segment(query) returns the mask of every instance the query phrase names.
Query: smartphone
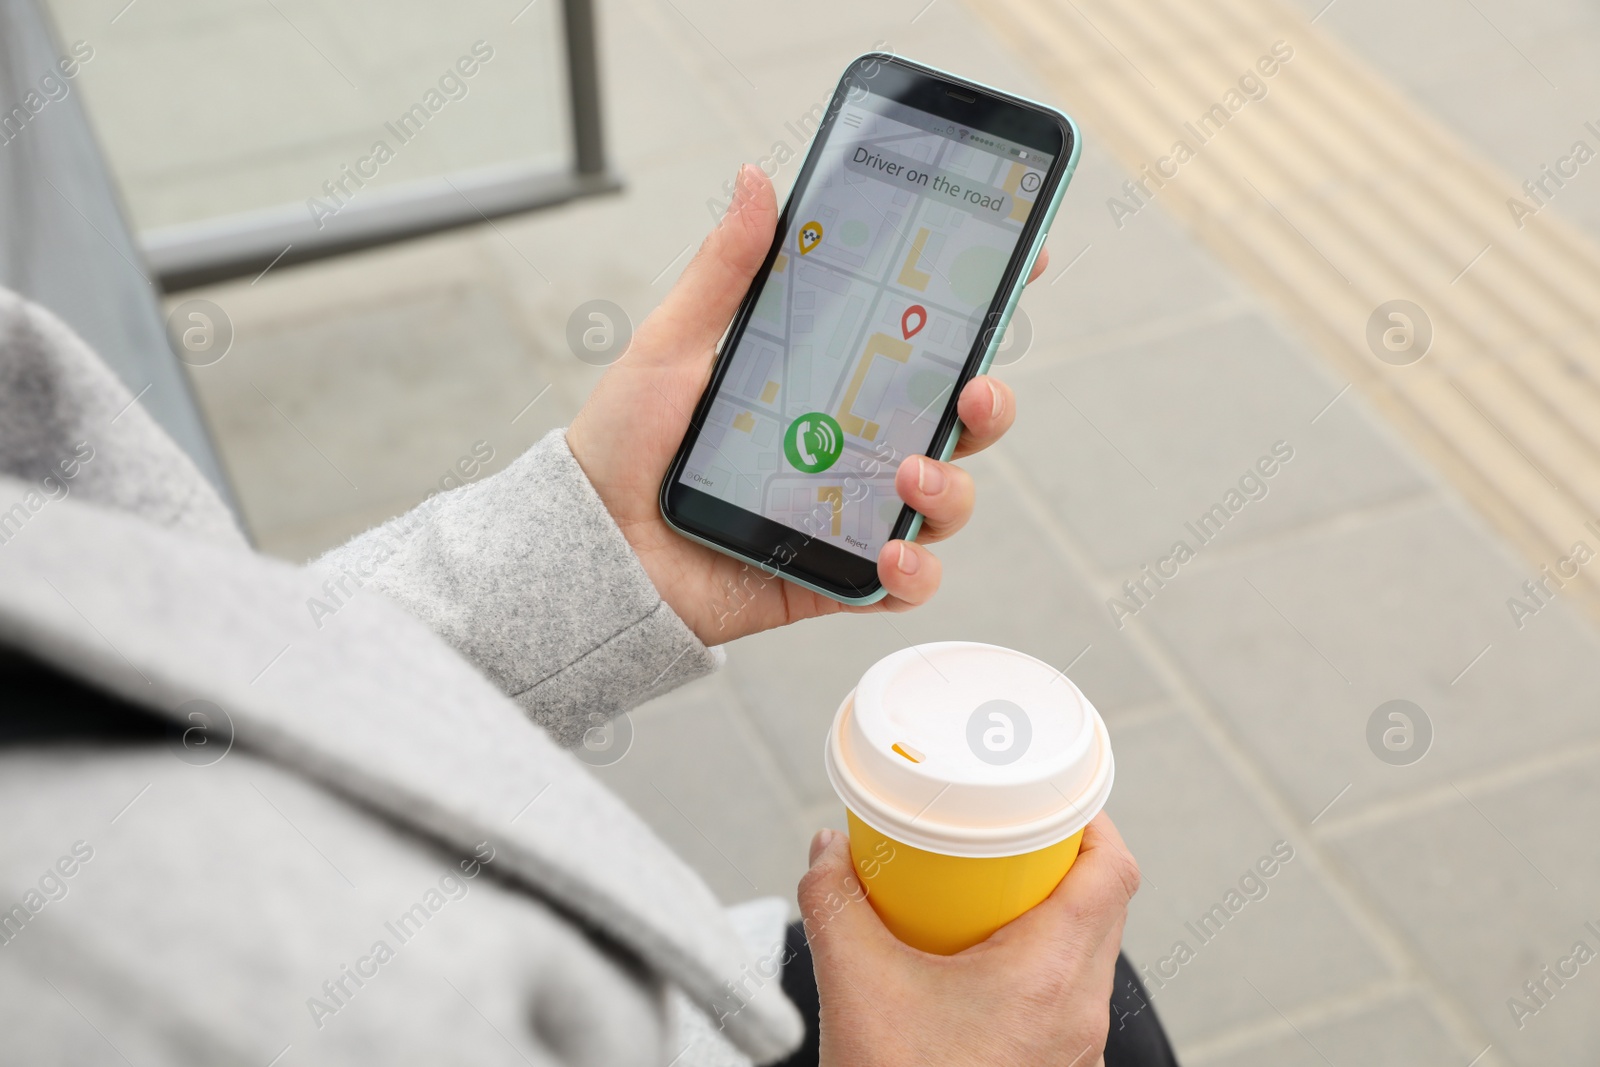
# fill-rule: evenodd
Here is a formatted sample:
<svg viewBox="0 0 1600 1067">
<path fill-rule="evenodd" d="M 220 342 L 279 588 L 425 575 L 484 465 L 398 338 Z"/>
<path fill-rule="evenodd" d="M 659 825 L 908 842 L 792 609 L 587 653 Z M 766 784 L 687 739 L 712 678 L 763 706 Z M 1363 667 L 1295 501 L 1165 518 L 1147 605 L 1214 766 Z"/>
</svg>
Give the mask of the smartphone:
<svg viewBox="0 0 1600 1067">
<path fill-rule="evenodd" d="M 775 241 L 724 337 L 710 381 L 660 489 L 664 519 L 681 534 L 846 604 L 869 604 L 885 596 L 875 562 L 885 542 L 914 538 L 922 521 L 894 492 L 895 471 L 914 453 L 948 459 L 961 431 L 955 407 L 962 387 L 988 368 L 1079 157 L 1080 141 L 1074 122 L 1060 111 L 888 54 L 872 53 L 855 60 L 840 79 L 778 222 Z"/>
</svg>

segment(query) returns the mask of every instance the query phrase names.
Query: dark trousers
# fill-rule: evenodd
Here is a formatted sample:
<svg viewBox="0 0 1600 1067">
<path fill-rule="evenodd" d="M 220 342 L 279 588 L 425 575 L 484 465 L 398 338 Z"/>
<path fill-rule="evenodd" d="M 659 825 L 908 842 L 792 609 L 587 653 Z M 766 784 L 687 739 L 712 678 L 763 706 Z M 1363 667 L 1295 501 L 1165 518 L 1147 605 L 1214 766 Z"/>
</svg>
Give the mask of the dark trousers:
<svg viewBox="0 0 1600 1067">
<path fill-rule="evenodd" d="M 1145 989 L 1126 957 L 1119 955 L 1110 1006 L 1110 1030 L 1104 1053 L 1105 1067 L 1177 1067 L 1177 1062 Z M 782 971 L 781 980 L 784 991 L 797 1006 L 806 1023 L 806 1038 L 801 1047 L 777 1067 L 817 1067 L 819 1060 L 819 999 L 810 951 L 801 924 L 789 926 L 786 937 L 788 961 Z"/>
</svg>

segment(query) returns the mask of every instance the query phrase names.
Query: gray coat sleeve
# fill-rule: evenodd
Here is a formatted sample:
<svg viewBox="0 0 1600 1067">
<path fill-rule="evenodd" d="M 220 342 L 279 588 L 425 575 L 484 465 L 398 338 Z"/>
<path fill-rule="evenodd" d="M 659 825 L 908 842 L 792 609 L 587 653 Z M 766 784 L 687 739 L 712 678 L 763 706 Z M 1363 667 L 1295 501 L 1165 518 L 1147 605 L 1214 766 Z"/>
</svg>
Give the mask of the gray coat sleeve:
<svg viewBox="0 0 1600 1067">
<path fill-rule="evenodd" d="M 663 600 L 569 450 L 563 430 L 555 430 L 494 477 L 430 498 L 412 511 L 354 538 L 313 563 L 327 574 L 326 597 L 309 606 L 321 628 L 350 597 L 375 589 L 397 602 L 449 642 L 562 743 L 575 745 L 588 729 L 633 706 L 714 669 L 722 657 L 702 644 Z"/>
</svg>

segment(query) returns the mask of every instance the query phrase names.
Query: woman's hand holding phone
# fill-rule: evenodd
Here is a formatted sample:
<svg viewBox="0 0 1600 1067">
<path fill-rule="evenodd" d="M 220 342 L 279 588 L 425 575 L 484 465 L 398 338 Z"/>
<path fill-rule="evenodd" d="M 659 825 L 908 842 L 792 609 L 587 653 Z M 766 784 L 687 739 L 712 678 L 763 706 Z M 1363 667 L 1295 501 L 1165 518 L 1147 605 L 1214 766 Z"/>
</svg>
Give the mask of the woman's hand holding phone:
<svg viewBox="0 0 1600 1067">
<path fill-rule="evenodd" d="M 733 203 L 661 305 L 640 326 L 624 356 L 610 367 L 566 433 L 570 449 L 667 603 L 708 646 L 781 625 L 841 611 L 903 611 L 930 600 L 940 584 L 941 564 L 925 546 L 951 536 L 967 522 L 975 502 L 972 477 L 960 467 L 920 456 L 908 457 L 898 468 L 895 487 L 902 500 L 926 517 L 917 543 L 890 540 L 880 552 L 876 570 L 889 595 L 883 602 L 859 608 L 847 606 L 682 537 L 665 523 L 658 506 L 658 489 L 709 378 L 717 345 L 772 244 L 779 211 L 771 184 L 759 168 L 747 164 L 739 171 Z M 996 441 L 1011 427 L 1017 409 L 1013 392 L 1000 381 L 982 375 L 967 383 L 957 407 L 964 426 L 955 457 L 974 454 Z M 1041 250 L 1029 279 L 1037 278 L 1047 266 L 1047 253 Z"/>
</svg>

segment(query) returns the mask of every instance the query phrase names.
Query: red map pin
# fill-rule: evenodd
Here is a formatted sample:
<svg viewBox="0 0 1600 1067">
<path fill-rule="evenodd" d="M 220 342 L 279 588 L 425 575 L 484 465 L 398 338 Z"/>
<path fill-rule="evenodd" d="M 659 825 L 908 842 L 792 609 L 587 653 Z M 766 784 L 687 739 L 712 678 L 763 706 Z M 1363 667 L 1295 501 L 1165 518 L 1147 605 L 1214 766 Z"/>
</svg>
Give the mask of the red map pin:
<svg viewBox="0 0 1600 1067">
<path fill-rule="evenodd" d="M 922 329 L 927 320 L 927 309 L 921 305 L 911 305 L 902 315 L 902 330 L 904 338 L 908 340 Z"/>
</svg>

